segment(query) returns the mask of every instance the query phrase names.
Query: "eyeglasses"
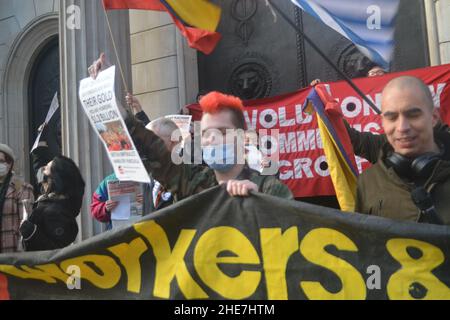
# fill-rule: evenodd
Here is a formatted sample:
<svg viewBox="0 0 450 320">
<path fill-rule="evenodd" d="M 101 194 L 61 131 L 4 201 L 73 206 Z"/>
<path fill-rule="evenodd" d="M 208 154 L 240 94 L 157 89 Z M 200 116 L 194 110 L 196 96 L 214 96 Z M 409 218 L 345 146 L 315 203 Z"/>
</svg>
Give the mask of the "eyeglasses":
<svg viewBox="0 0 450 320">
<path fill-rule="evenodd" d="M 368 76 L 370 77 L 377 76 L 381 76 L 385 74 L 386 73 L 382 70 L 378 70 L 380 69 L 376 70 L 373 70 L 372 72 L 372 70 L 368 72 Z"/>
</svg>

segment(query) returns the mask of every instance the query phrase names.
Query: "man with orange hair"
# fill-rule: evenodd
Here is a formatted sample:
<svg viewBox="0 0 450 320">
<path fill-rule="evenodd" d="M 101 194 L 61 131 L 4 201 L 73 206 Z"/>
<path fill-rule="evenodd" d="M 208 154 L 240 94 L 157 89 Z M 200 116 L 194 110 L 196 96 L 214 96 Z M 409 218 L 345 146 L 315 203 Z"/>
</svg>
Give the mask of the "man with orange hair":
<svg viewBox="0 0 450 320">
<path fill-rule="evenodd" d="M 243 160 L 239 161 L 239 155 L 244 154 L 244 137 L 236 132 L 246 129 L 242 102 L 239 98 L 216 92 L 212 92 L 202 97 L 200 102 L 203 112 L 201 123 L 202 134 L 201 141 L 203 156 L 203 161 L 209 166 L 182 163 L 177 165 L 173 160 L 163 141 L 154 133 L 147 129 L 129 114 L 126 122 L 132 137 L 141 155 L 147 156 L 146 169 L 164 186 L 171 191 L 177 201 L 219 184 L 226 184 L 228 193 L 233 196 L 249 196 L 250 191 L 260 192 L 288 199 L 293 199 L 292 194 L 286 185 L 282 184 L 279 180 L 272 176 L 262 176 L 258 172 L 251 170 Z"/>
</svg>

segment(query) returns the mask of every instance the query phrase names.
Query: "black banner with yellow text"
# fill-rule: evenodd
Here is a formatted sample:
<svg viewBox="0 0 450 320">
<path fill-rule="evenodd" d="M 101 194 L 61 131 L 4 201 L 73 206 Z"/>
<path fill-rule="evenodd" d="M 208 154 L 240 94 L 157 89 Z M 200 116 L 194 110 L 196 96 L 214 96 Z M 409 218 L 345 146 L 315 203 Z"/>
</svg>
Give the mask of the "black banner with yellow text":
<svg viewBox="0 0 450 320">
<path fill-rule="evenodd" d="M 450 299 L 450 227 L 411 223 L 403 223 L 381 218 L 343 212 L 323 207 L 256 194 L 246 198 L 231 198 L 222 187 L 216 187 L 178 203 L 148 217 L 133 226 L 107 232 L 76 245 L 57 251 L 0 255 L 0 299 Z"/>
</svg>

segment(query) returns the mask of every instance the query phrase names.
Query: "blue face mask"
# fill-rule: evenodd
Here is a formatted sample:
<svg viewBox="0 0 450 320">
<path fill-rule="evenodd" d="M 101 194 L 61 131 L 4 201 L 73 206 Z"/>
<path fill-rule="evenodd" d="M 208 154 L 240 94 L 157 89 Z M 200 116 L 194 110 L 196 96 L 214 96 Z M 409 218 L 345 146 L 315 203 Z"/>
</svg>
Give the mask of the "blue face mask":
<svg viewBox="0 0 450 320">
<path fill-rule="evenodd" d="M 226 172 L 230 170 L 235 166 L 236 162 L 236 158 L 234 144 L 223 144 L 219 145 L 211 145 L 202 147 L 203 153 L 203 159 L 208 166 L 212 169 L 221 172 Z"/>
<path fill-rule="evenodd" d="M 9 173 L 9 169 L 7 165 L 5 164 L 7 163 L 3 163 L 1 164 L 0 165 L 0 177 L 4 177 Z"/>
</svg>

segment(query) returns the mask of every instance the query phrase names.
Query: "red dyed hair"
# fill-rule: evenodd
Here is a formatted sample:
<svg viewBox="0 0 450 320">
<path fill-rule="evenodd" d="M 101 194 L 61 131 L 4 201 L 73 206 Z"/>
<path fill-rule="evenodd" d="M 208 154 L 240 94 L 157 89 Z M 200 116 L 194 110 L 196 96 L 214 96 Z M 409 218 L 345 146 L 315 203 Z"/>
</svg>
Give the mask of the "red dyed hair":
<svg viewBox="0 0 450 320">
<path fill-rule="evenodd" d="M 230 111 L 233 117 L 232 119 L 235 126 L 240 129 L 247 129 L 243 112 L 244 108 L 243 104 L 240 98 L 231 95 L 227 95 L 216 91 L 214 91 L 207 94 L 200 99 L 199 103 L 203 113 L 208 113 L 212 114 L 227 110 Z"/>
<path fill-rule="evenodd" d="M 216 91 L 214 91 L 207 94 L 200 99 L 199 103 L 203 112 L 210 113 L 216 113 L 224 109 L 235 109 L 242 112 L 244 108 L 241 99 L 237 97 L 231 95 L 227 95 Z"/>
</svg>

